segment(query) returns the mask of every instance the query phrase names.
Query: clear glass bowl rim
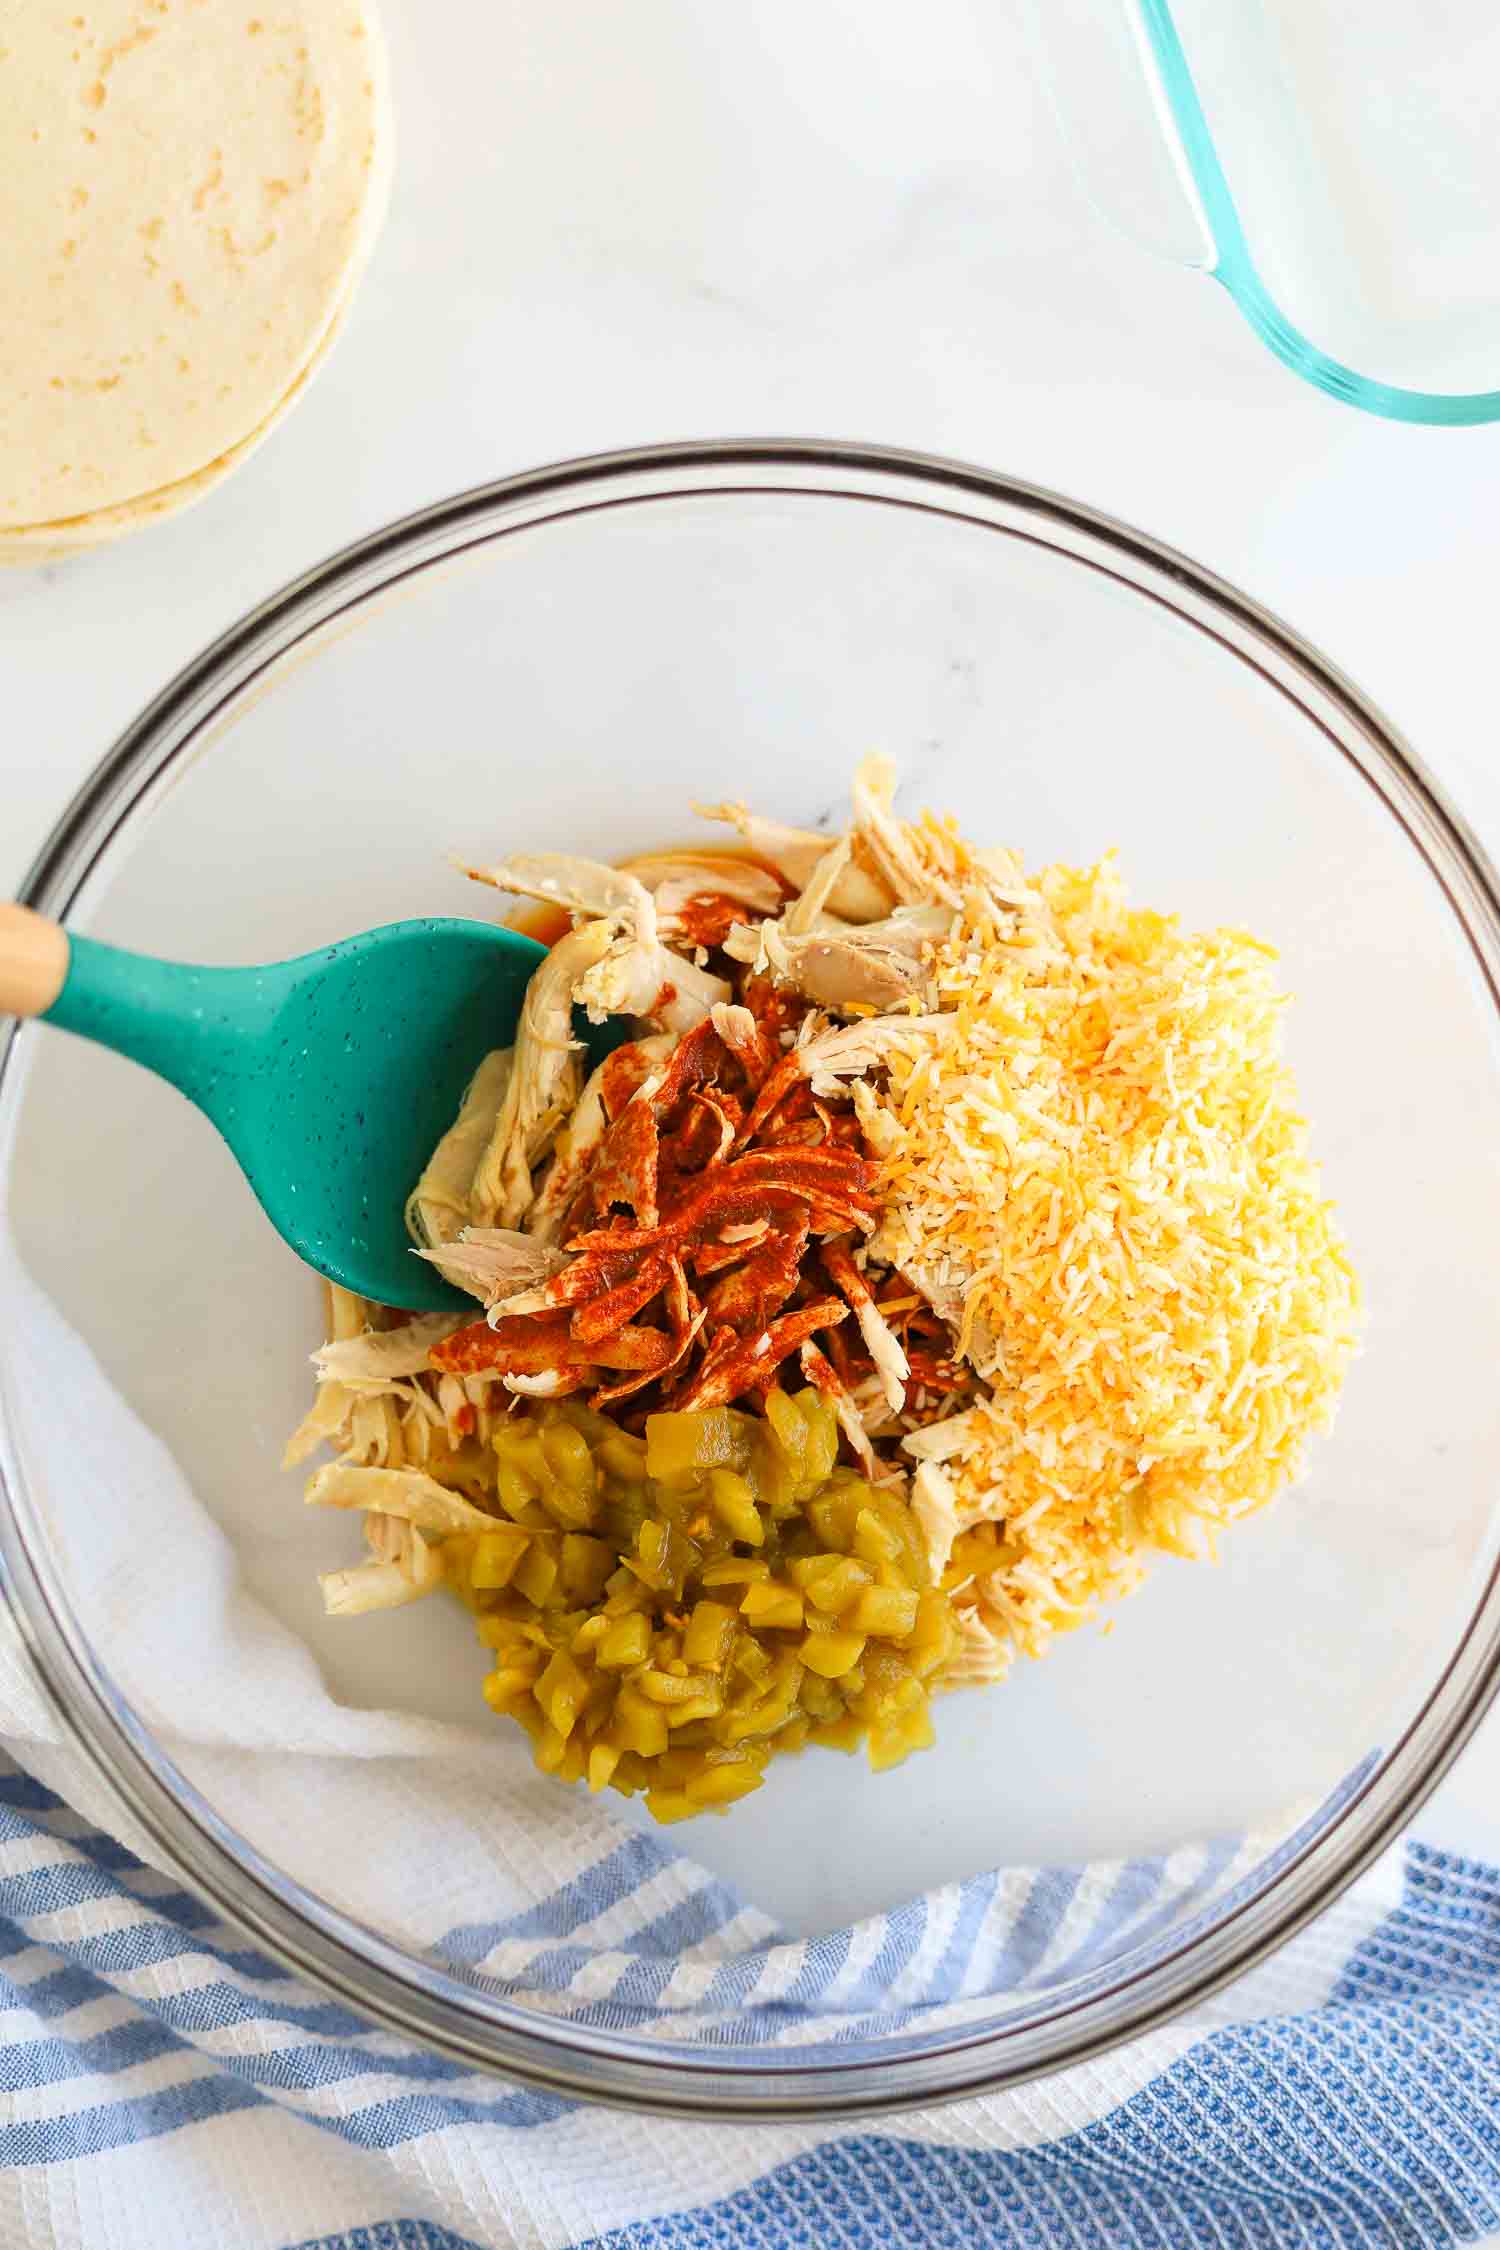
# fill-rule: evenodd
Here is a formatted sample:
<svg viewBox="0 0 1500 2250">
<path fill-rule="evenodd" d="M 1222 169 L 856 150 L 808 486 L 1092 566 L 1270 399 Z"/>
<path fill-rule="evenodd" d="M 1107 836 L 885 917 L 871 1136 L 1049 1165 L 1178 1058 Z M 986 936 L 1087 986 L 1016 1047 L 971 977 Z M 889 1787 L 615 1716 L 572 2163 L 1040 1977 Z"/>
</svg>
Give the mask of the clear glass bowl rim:
<svg viewBox="0 0 1500 2250">
<path fill-rule="evenodd" d="M 1260 1962 L 1326 1907 L 1401 1831 L 1462 1749 L 1500 1686 L 1500 1563 L 1489 1571 L 1446 1663 L 1396 1740 L 1304 1830 L 1293 1854 L 1144 1965 L 1027 2013 L 1023 2022 L 943 2033 L 908 2053 L 858 2047 L 836 2062 L 762 2046 L 744 2053 L 673 2048 L 552 2019 L 488 1998 L 307 1894 L 236 1836 L 170 1763 L 119 1696 L 73 1616 L 0 1414 L 0 1562 L 8 1605 L 61 1723 L 168 1865 L 228 1922 L 298 1975 L 383 2029 L 463 2064 L 571 2098 L 669 2114 L 769 2120 L 867 2117 L 1000 2089 L 1070 2066 L 1156 2027 Z M 156 790 L 209 746 L 216 715 L 296 646 L 399 582 L 541 521 L 698 496 L 785 494 L 914 508 L 1044 547 L 1170 611 L 1284 693 L 1380 798 L 1440 887 L 1500 1020 L 1500 883 L 1477 840 L 1382 714 L 1316 650 L 1274 616 L 1182 554 L 1088 507 L 997 473 L 904 450 L 838 442 L 762 439 L 661 444 L 569 461 L 478 486 L 406 517 L 337 553 L 252 611 L 179 673 L 101 760 L 49 837 L 19 892 L 37 910 L 64 918 L 109 846 L 135 818 L 148 818 Z M 0 1032 L 0 1152 L 14 1107 L 16 1024 Z"/>
</svg>

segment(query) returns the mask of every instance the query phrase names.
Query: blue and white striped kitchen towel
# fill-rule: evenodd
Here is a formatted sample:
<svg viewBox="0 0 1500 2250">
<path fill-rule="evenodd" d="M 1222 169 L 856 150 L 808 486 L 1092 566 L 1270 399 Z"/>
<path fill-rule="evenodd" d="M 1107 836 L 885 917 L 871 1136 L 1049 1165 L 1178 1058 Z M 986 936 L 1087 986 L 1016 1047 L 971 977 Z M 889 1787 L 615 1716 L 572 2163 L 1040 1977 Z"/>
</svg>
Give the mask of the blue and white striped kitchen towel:
<svg viewBox="0 0 1500 2250">
<path fill-rule="evenodd" d="M 1191 2250 L 1198 2245 L 1431 2245 L 1481 2241 L 1500 2221 L 1500 1869 L 1408 1842 L 1317 1926 L 1230 1995 L 1138 2045 L 1021 2091 L 866 2129 L 731 2128 L 626 2118 L 499 2085 L 388 2042 L 292 1979 L 9 1760 L 0 1773 L 0 2243 L 121 2250 L 232 2245 L 238 2250 L 426 2250 L 604 2244 L 627 2249 L 970 2250 L 980 2244 Z M 654 1846 L 623 1891 L 619 1866 L 586 1870 L 554 1900 L 546 1940 L 561 1944 L 608 1911 L 620 1949 L 645 1962 L 676 1946 L 652 1894 Z M 1042 1878 L 983 1888 L 1033 1953 L 1066 1915 L 1083 1938 L 1075 1884 Z M 705 1901 L 702 1921 L 732 1918 L 732 1901 Z M 1152 1871 L 1134 1870 L 1138 1904 L 1146 1906 Z"/>
<path fill-rule="evenodd" d="M 746 2128 L 640 2119 L 514 2089 L 402 2046 L 284 1974 L 156 1866 L 111 1793 L 65 1739 L 3 1603 L 0 1610 L 0 2250 L 465 2250 L 547 2250 L 602 2242 L 630 2250 L 941 2250 L 1014 2243 L 1056 2250 L 1474 2243 L 1500 2224 L 1500 1869 L 1414 1843 L 1397 1849 L 1314 1928 L 1230 1992 L 1141 2042 L 1019 2091 L 861 2129 Z M 398 1928 L 534 2005 L 709 2041 L 731 2014 L 737 2037 L 856 2036 L 889 2011 L 961 2016 L 986 1994 L 1070 1978 L 1234 1884 L 1249 1852 L 1205 1848 L 1153 1863 L 980 1877 L 810 1944 L 794 1944 L 691 1861 L 535 1774 L 523 1749 L 480 1731 L 338 1704 L 300 1641 L 248 1593 L 232 1546 L 81 1344 L 21 1273 L 0 1228 L 0 1320 L 7 1342 L 6 1446 L 23 1460 L 87 1629 L 142 1718 L 227 1821 L 348 1911 Z M 297 1537 L 272 1495 L 257 1542 Z"/>
</svg>

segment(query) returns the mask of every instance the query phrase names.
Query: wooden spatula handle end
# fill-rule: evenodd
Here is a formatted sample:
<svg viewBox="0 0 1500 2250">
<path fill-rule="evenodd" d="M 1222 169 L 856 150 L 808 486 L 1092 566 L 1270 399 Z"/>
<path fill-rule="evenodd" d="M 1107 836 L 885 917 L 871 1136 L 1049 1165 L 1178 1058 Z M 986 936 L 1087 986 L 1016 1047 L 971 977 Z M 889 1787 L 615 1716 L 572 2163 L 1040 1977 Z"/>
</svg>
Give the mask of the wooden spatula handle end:
<svg viewBox="0 0 1500 2250">
<path fill-rule="evenodd" d="M 0 903 L 0 1015 L 28 1017 L 44 1014 L 58 998 L 69 972 L 69 941 L 64 928 L 18 903 Z"/>
</svg>

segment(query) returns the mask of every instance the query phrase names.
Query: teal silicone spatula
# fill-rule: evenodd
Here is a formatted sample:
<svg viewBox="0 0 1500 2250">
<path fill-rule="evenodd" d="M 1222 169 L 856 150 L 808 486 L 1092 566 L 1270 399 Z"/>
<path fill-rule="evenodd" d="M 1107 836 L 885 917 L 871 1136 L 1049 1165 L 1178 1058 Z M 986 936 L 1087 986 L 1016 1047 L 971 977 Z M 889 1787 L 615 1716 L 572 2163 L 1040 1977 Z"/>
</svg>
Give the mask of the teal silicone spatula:
<svg viewBox="0 0 1500 2250">
<path fill-rule="evenodd" d="M 404 1204 L 438 1140 L 454 1119 L 468 1081 L 486 1052 L 513 1040 L 526 986 L 545 948 L 508 927 L 428 917 L 381 927 L 292 960 L 259 967 L 203 967 L 157 960 L 76 936 L 20 905 L 0 904 L 0 1012 L 39 1019 L 111 1047 L 167 1079 L 203 1111 L 227 1142 L 274 1227 L 306 1263 L 345 1287 L 392 1306 L 422 1311 L 474 1305 L 413 1252 L 403 1221 Z"/>
</svg>

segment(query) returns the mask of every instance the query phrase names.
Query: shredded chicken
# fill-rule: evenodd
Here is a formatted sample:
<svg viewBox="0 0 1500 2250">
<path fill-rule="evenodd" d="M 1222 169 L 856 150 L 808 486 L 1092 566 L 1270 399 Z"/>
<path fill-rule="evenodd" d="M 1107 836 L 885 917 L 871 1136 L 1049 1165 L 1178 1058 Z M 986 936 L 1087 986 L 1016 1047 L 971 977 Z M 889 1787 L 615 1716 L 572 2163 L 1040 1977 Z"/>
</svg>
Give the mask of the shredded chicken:
<svg viewBox="0 0 1500 2250">
<path fill-rule="evenodd" d="M 784 936 L 804 936 L 821 927 L 850 927 L 849 923 L 835 914 L 830 902 L 852 861 L 853 836 L 846 830 L 824 852 L 797 898 L 788 905 L 780 919 L 780 926 Z"/>
<path fill-rule="evenodd" d="M 657 936 L 656 909 L 651 893 L 632 873 L 586 858 L 560 853 L 518 854 L 488 867 L 463 866 L 464 873 L 499 890 L 565 909 L 574 920 L 608 920 L 630 929 L 645 943 L 654 943 Z"/>
<path fill-rule="evenodd" d="M 540 1243 L 552 1244 L 558 1240 L 585 1173 L 612 1120 L 606 1100 L 623 1086 L 634 1065 L 644 1070 L 666 1060 L 677 1042 L 671 1033 L 657 1033 L 616 1050 L 592 1072 L 574 1112 L 556 1135 L 552 1158 L 528 1214 L 527 1232 Z"/>
<path fill-rule="evenodd" d="M 956 1497 L 950 1480 L 933 1459 L 920 1457 L 911 1484 L 911 1505 L 927 1548 L 929 1566 L 935 1583 L 940 1581 L 946 1569 L 960 1527 Z"/>
<path fill-rule="evenodd" d="M 458 1325 L 461 1316 L 438 1314 L 414 1318 L 400 1327 L 381 1332 L 367 1331 L 355 1337 L 325 1344 L 312 1356 L 321 1381 L 331 1380 L 341 1384 L 378 1383 L 418 1374 L 428 1367 L 431 1347 Z"/>
<path fill-rule="evenodd" d="M 728 983 L 659 943 L 646 944 L 630 934 L 617 939 L 580 981 L 576 997 L 592 1022 L 601 1023 L 614 1014 L 630 1016 L 681 1036 L 708 1016 L 713 1006 L 733 998 Z"/>
<path fill-rule="evenodd" d="M 514 1396 L 543 1399 L 563 1394 L 570 1387 L 561 1369 L 547 1369 L 535 1374 L 507 1373 L 501 1377 L 503 1387 Z"/>
<path fill-rule="evenodd" d="M 848 1025 L 830 1028 L 796 1051 L 797 1072 L 809 1081 L 815 1094 L 830 1097 L 846 1092 L 846 1081 L 882 1068 L 893 1046 L 927 1036 L 943 1037 L 951 1025 L 943 1015 L 893 1016 L 863 1019 Z"/>
<path fill-rule="evenodd" d="M 859 1407 L 823 1351 L 809 1339 L 800 1347 L 800 1364 L 808 1382 L 832 1402 L 841 1430 L 864 1473 L 872 1482 L 881 1480 L 881 1468 Z"/>
<path fill-rule="evenodd" d="M 830 847 L 829 837 L 761 818 L 737 801 L 698 806 L 694 808 L 701 818 L 728 823 L 735 827 L 750 849 L 773 866 L 799 891 L 806 887 Z M 858 923 L 876 920 L 888 914 L 897 899 L 891 887 L 865 865 L 852 861 L 841 873 L 825 905 L 845 921 Z"/>
<path fill-rule="evenodd" d="M 331 1282 L 324 1282 L 326 1321 L 330 1341 L 344 1341 L 360 1335 L 374 1324 L 382 1309 L 366 1298 Z"/>
<path fill-rule="evenodd" d="M 369 1513 L 365 1519 L 366 1539 L 374 1557 L 368 1563 L 325 1574 L 319 1578 L 328 1615 L 354 1615 L 399 1606 L 425 1596 L 443 1582 L 441 1553 L 409 1524 L 389 1515 Z"/>
<path fill-rule="evenodd" d="M 398 1387 L 394 1382 L 383 1386 L 360 1386 L 355 1388 L 348 1417 L 348 1441 L 350 1450 L 360 1458 L 383 1468 L 400 1469 L 406 1465 L 405 1431 L 397 1400 Z"/>
<path fill-rule="evenodd" d="M 582 924 L 552 948 L 530 981 L 522 1011 L 511 1073 L 489 1142 L 473 1177 L 470 1204 L 472 1221 L 484 1226 L 515 1227 L 525 1215 L 533 1197 L 532 1173 L 550 1147 L 557 1130 L 575 1104 L 581 1087 L 577 1051 L 572 1032 L 572 1011 L 582 978 L 604 958 L 614 941 L 614 926 L 606 920 Z"/>
<path fill-rule="evenodd" d="M 326 1616 L 337 1617 L 360 1615 L 401 1606 L 423 1597 L 442 1583 L 441 1559 L 416 1535 L 411 1553 L 405 1561 L 377 1560 L 318 1575 Z"/>
<path fill-rule="evenodd" d="M 958 1651 L 945 1668 L 940 1682 L 944 1687 L 955 1688 L 988 1684 L 1004 1678 L 1013 1666 L 1016 1644 L 1000 1615 L 977 1609 L 961 1609 L 957 1615 L 960 1638 Z"/>
<path fill-rule="evenodd" d="M 897 1413 L 904 1408 L 911 1369 L 903 1349 L 876 1304 L 865 1278 L 859 1271 L 846 1244 L 832 1240 L 823 1246 L 822 1259 L 829 1276 L 853 1311 L 888 1405 Z"/>
<path fill-rule="evenodd" d="M 915 824 L 897 819 L 892 810 L 897 773 L 892 760 L 879 756 L 867 758 L 857 770 L 852 790 L 855 841 L 889 884 L 899 902 L 909 905 L 940 905 L 954 911 L 963 906 L 966 892 L 979 892 L 1003 917 L 1031 917 L 1043 908 L 1039 892 L 1024 878 L 1018 856 L 1006 851 L 971 851 L 950 824 L 940 824 L 927 817 Z M 1034 942 L 1037 932 L 1028 930 L 1027 942 Z"/>
<path fill-rule="evenodd" d="M 949 878 L 924 861 L 909 826 L 895 818 L 892 811 L 897 772 L 891 759 L 875 755 L 864 760 L 856 771 L 852 792 L 855 833 L 898 901 L 909 904 L 940 904 L 955 911 L 961 904 L 961 892 Z"/>
<path fill-rule="evenodd" d="M 929 1010 L 937 1000 L 930 949 L 951 927 L 952 916 L 942 907 L 903 908 L 880 922 L 831 930 L 814 927 L 805 934 L 789 929 L 791 918 L 733 932 L 725 949 L 821 1007 L 837 1011 L 890 1010 L 908 1002 Z"/>
<path fill-rule="evenodd" d="M 365 1539 L 376 1564 L 395 1564 L 417 1594 L 428 1592 L 443 1576 L 440 1546 L 431 1542 L 409 1521 L 387 1513 L 370 1510 L 364 1516 Z"/>
<path fill-rule="evenodd" d="M 903 1438 L 902 1449 L 910 1458 L 920 1463 L 940 1464 L 960 1454 L 983 1434 L 983 1411 L 975 1405 L 946 1418 L 910 1431 Z"/>
<path fill-rule="evenodd" d="M 999 1359 L 999 1344 L 990 1326 L 980 1315 L 967 1313 L 968 1290 L 973 1276 L 959 1271 L 955 1260 L 947 1259 L 941 1265 L 911 1256 L 901 1230 L 886 1226 L 878 1230 L 872 1246 L 876 1254 L 889 1263 L 914 1287 L 955 1335 L 963 1335 L 967 1319 L 968 1342 L 965 1355 L 979 1373 L 988 1377 L 996 1372 Z"/>
<path fill-rule="evenodd" d="M 405 1521 L 421 1532 L 440 1537 L 457 1531 L 489 1529 L 493 1519 L 424 1472 L 411 1469 L 385 1469 L 334 1462 L 314 1472 L 305 1490 L 307 1505 L 370 1510 Z"/>
<path fill-rule="evenodd" d="M 289 1439 L 281 1463 L 284 1469 L 299 1465 L 323 1442 L 339 1444 L 346 1440 L 358 1393 L 339 1383 L 321 1380 L 311 1407 Z M 325 1280 L 323 1287 L 326 1331 L 330 1345 L 361 1338 L 380 1309 L 363 1297 Z"/>
<path fill-rule="evenodd" d="M 471 1192 L 476 1170 L 493 1135 L 512 1072 L 514 1049 L 502 1048 L 487 1055 L 467 1087 L 457 1119 L 439 1143 L 407 1203 L 407 1228 L 415 1244 L 434 1249 L 455 1237 L 469 1220 Z M 441 1258 L 434 1261 L 446 1273 Z"/>
<path fill-rule="evenodd" d="M 883 1381 L 872 1369 L 851 1386 L 851 1394 L 866 1432 L 872 1438 L 892 1433 L 899 1417 L 887 1402 Z"/>
<path fill-rule="evenodd" d="M 755 917 L 778 914 L 784 901 L 784 887 L 774 874 L 750 861 L 714 855 L 697 858 L 685 853 L 638 857 L 624 863 L 624 869 L 650 889 L 655 900 L 659 935 L 664 943 L 689 947 L 719 944 L 729 929 L 747 914 Z"/>
<path fill-rule="evenodd" d="M 300 1465 L 322 1444 L 341 1442 L 354 1402 L 354 1394 L 341 1385 L 330 1382 L 319 1383 L 312 1405 L 290 1437 L 282 1456 L 282 1468 L 287 1469 Z"/>
<path fill-rule="evenodd" d="M 547 1279 L 563 1261 L 562 1253 L 530 1234 L 508 1229 L 466 1228 L 462 1235 L 439 1251 L 426 1250 L 418 1253 L 439 1267 L 446 1278 L 487 1305 L 504 1296 Z"/>
<path fill-rule="evenodd" d="M 711 1021 L 730 1052 L 737 1058 L 754 1084 L 759 1085 L 773 1067 L 776 1055 L 752 1011 L 743 1005 L 719 1004 L 711 1011 Z"/>
<path fill-rule="evenodd" d="M 679 1033 L 693 1027 L 716 1001 L 730 998 L 728 987 L 661 943 L 654 896 L 635 876 L 604 864 L 566 854 L 519 855 L 487 868 L 468 868 L 468 874 L 497 888 L 565 908 L 583 924 L 573 934 L 576 939 L 592 924 L 609 933 L 569 984 L 570 1002 L 584 1008 L 591 1022 L 600 1023 L 615 1015 L 628 1015 Z M 549 956 L 550 962 L 568 941 L 564 940 Z M 518 1047 L 517 1070 L 523 1066 Z"/>
</svg>

